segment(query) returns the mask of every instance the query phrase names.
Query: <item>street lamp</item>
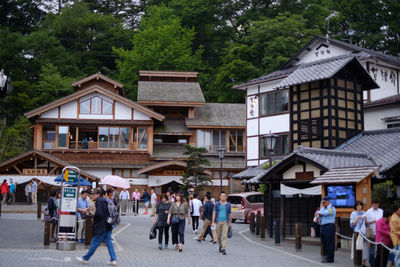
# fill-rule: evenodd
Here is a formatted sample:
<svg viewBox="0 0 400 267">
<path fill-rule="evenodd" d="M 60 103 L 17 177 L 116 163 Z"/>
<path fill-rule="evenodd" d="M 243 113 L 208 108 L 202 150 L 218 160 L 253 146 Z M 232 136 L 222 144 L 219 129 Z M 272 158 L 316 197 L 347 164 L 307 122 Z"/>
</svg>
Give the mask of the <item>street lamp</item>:
<svg viewBox="0 0 400 267">
<path fill-rule="evenodd" d="M 220 193 L 222 193 L 222 173 L 223 163 L 223 159 L 225 154 L 226 148 L 223 146 L 219 146 L 218 150 L 217 148 L 218 156 L 220 159 Z"/>
<path fill-rule="evenodd" d="M 272 153 L 274 150 L 276 142 L 279 137 L 278 135 L 271 134 L 271 132 L 268 134 L 263 136 L 263 140 L 265 148 L 268 150 L 269 162 L 269 168 L 273 167 L 272 166 Z M 270 180 L 268 188 L 269 194 L 269 205 L 268 216 L 269 228 L 268 226 L 269 232 L 269 237 L 272 238 L 273 236 L 273 232 L 272 225 L 273 227 L 272 208 L 272 183 Z M 266 199 L 266 190 L 264 193 L 264 199 Z M 266 214 L 265 209 L 265 204 L 264 207 L 264 214 Z"/>
</svg>

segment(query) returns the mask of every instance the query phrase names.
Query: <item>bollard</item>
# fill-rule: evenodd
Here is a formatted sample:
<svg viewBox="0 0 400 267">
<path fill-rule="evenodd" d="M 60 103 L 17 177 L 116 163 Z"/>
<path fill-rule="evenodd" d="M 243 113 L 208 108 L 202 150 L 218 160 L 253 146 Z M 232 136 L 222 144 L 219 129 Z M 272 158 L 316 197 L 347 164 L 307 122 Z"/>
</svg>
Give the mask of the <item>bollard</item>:
<svg viewBox="0 0 400 267">
<path fill-rule="evenodd" d="M 264 239 L 265 239 L 265 229 L 266 231 L 265 227 L 266 229 L 265 224 L 265 216 L 261 216 L 261 222 L 260 237 Z"/>
<path fill-rule="evenodd" d="M 38 202 L 37 205 L 37 219 L 41 219 L 41 202 Z"/>
<path fill-rule="evenodd" d="M 50 244 L 50 226 L 51 222 L 50 221 L 46 219 L 44 225 L 44 246 L 49 246 Z"/>
<path fill-rule="evenodd" d="M 255 215 L 252 211 L 250 214 L 250 230 L 253 234 L 255 231 Z"/>
<path fill-rule="evenodd" d="M 85 220 L 85 247 L 89 247 L 92 239 L 93 233 L 93 225 L 92 218 L 94 218 L 90 215 L 91 216 L 87 216 Z"/>
<path fill-rule="evenodd" d="M 295 226 L 295 245 L 296 251 L 302 250 L 301 249 L 302 247 L 301 240 L 302 242 L 301 237 L 301 225 L 300 223 L 296 223 Z"/>
<path fill-rule="evenodd" d="M 354 260 L 354 266 L 361 266 L 362 264 L 362 250 L 356 250 L 356 243 L 358 236 L 359 233 L 358 232 L 354 232 L 353 241 Z"/>
<path fill-rule="evenodd" d="M 256 235 L 260 235 L 261 219 L 261 211 L 257 211 L 256 222 Z"/>
<path fill-rule="evenodd" d="M 280 220 L 275 220 L 274 223 L 274 236 L 275 244 L 280 244 Z"/>
</svg>

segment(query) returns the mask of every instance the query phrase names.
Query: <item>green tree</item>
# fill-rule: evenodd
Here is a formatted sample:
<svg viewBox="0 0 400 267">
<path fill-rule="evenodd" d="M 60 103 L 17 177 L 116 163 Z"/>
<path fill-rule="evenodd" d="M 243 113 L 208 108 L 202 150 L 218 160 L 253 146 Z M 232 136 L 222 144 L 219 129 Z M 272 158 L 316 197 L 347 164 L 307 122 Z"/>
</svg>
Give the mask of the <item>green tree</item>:
<svg viewBox="0 0 400 267">
<path fill-rule="evenodd" d="M 5 129 L 1 137 L 0 148 L 0 161 L 4 161 L 11 158 L 23 153 L 27 151 L 32 148 L 32 135 L 29 121 L 21 115 L 16 121 L 13 125 L 6 128 Z"/>
<path fill-rule="evenodd" d="M 187 189 L 193 186 L 197 192 L 202 191 L 203 186 L 212 179 L 208 176 L 210 175 L 205 174 L 205 166 L 209 166 L 210 162 L 204 157 L 203 153 L 207 152 L 207 149 L 203 148 L 199 148 L 190 146 L 191 145 L 186 145 L 186 150 L 184 154 L 189 156 L 186 167 L 185 172 L 182 176 L 182 181 L 184 184 L 184 188 Z"/>
<path fill-rule="evenodd" d="M 174 70 L 178 71 L 197 70 L 201 69 L 201 58 L 202 48 L 193 51 L 191 46 L 195 33 L 193 29 L 189 29 L 182 26 L 179 18 L 172 13 L 174 11 L 164 6 L 154 6 L 149 9 L 146 16 L 143 17 L 138 31 L 134 36 L 132 40 L 133 48 L 128 50 L 121 48 L 114 49 L 118 56 L 117 65 L 120 72 L 120 79 L 125 85 L 127 94 L 131 99 L 135 99 L 137 94 L 138 70 Z"/>
</svg>

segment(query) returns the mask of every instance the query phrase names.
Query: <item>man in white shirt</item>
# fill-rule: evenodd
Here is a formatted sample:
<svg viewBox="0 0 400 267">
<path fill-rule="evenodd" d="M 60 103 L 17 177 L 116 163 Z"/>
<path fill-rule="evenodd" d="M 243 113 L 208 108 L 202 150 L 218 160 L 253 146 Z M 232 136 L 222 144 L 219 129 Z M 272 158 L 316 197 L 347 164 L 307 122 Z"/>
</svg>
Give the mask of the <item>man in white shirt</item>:
<svg viewBox="0 0 400 267">
<path fill-rule="evenodd" d="M 197 234 L 197 232 L 199 224 L 199 219 L 201 211 L 200 210 L 202 206 L 202 202 L 198 199 L 198 194 L 196 193 L 194 193 L 193 198 L 190 203 L 190 207 L 192 219 L 193 224 L 192 225 L 194 234 Z"/>
<path fill-rule="evenodd" d="M 376 234 L 376 222 L 383 217 L 383 210 L 379 208 L 379 199 L 378 201 L 377 199 L 372 201 L 372 207 L 367 211 L 366 216 L 366 222 L 369 228 L 370 227 L 373 231 L 375 236 Z M 375 254 L 375 245 L 371 243 L 370 245 L 369 258 L 369 262 L 370 266 L 374 266 Z"/>
<path fill-rule="evenodd" d="M 121 215 L 124 215 L 126 211 L 127 203 L 130 197 L 130 195 L 128 191 L 125 188 L 120 192 L 119 197 L 121 209 Z"/>
<path fill-rule="evenodd" d="M 157 196 L 154 189 L 152 187 L 151 192 L 151 200 L 150 202 L 152 209 L 151 217 L 155 216 L 157 204 Z"/>
</svg>

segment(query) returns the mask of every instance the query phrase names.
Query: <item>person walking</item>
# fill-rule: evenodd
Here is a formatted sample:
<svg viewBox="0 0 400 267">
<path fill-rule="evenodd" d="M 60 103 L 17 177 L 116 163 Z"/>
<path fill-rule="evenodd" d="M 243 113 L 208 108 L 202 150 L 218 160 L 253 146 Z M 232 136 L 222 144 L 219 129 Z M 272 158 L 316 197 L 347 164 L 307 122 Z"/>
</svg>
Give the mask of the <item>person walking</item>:
<svg viewBox="0 0 400 267">
<path fill-rule="evenodd" d="M 390 247 L 391 243 L 390 236 L 390 227 L 389 223 L 390 221 L 391 213 L 388 209 L 383 212 L 382 218 L 376 221 L 376 235 L 375 242 L 378 243 L 377 248 L 377 254 L 374 263 L 374 265 L 370 265 L 376 267 L 387 266 L 389 251 L 381 244 L 379 243 L 383 243 L 385 246 Z"/>
<path fill-rule="evenodd" d="M 182 253 L 184 241 L 185 223 L 185 218 L 188 217 L 188 224 L 190 224 L 190 217 L 188 205 L 186 201 L 183 197 L 181 193 L 177 193 L 175 197 L 175 201 L 171 205 L 168 216 L 167 224 L 172 224 L 172 244 L 175 245 L 175 249 Z"/>
<path fill-rule="evenodd" d="M 15 204 L 15 198 L 16 190 L 16 186 L 12 179 L 11 178 L 10 183 L 11 183 L 9 187 L 9 191 L 10 197 L 8 204 Z"/>
<path fill-rule="evenodd" d="M 25 195 L 27 199 L 27 204 L 30 205 L 32 200 L 32 183 L 30 180 L 29 182 L 25 187 Z"/>
<path fill-rule="evenodd" d="M 210 195 L 206 195 L 204 199 L 203 212 L 203 220 L 204 220 L 203 224 L 202 231 L 196 240 L 199 242 L 204 241 L 208 231 L 211 228 L 214 205 L 211 201 L 211 197 Z M 216 244 L 217 238 L 216 232 L 215 230 L 211 230 L 212 232 L 212 243 Z"/>
<path fill-rule="evenodd" d="M 198 193 L 194 193 L 193 195 L 193 199 L 191 201 L 190 206 L 192 221 L 193 233 L 196 234 L 197 234 L 198 229 L 199 225 L 199 220 L 202 206 L 203 206 L 201 201 L 198 198 Z"/>
<path fill-rule="evenodd" d="M 355 203 L 354 207 L 354 211 L 351 213 L 350 218 L 350 225 L 354 232 L 355 233 L 357 232 L 363 234 L 365 237 L 366 231 L 366 213 L 367 212 L 363 211 L 364 205 L 362 201 L 358 200 Z M 368 245 L 367 241 L 363 239 L 363 244 L 362 255 L 363 265 L 367 267 L 368 253 Z M 352 258 L 356 257 L 355 256 L 354 246 L 352 246 Z M 353 237 L 354 239 L 354 235 L 353 233 Z"/>
<path fill-rule="evenodd" d="M 216 230 L 219 247 L 219 251 L 224 255 L 226 255 L 227 236 L 229 227 L 232 227 L 231 210 L 231 204 L 226 201 L 227 197 L 225 192 L 220 192 L 220 201 L 217 202 L 214 207 L 212 220 L 212 224 L 211 228 L 214 228 L 216 222 Z"/>
<path fill-rule="evenodd" d="M 390 219 L 390 235 L 395 252 L 394 253 L 394 263 L 396 267 L 400 266 L 400 205 L 398 204 L 394 204 L 393 209 L 393 213 Z"/>
<path fill-rule="evenodd" d="M 85 222 L 86 222 L 85 218 L 87 214 L 89 214 L 90 203 L 87 201 L 87 197 L 89 193 L 87 190 L 81 192 L 81 196 L 78 199 L 78 215 L 77 213 L 78 221 L 78 227 L 77 238 L 79 242 L 80 243 L 84 243 L 85 235 Z"/>
<path fill-rule="evenodd" d="M 134 191 L 132 194 L 132 200 L 134 201 L 135 211 L 135 215 L 138 215 L 139 207 L 139 202 L 141 197 L 140 193 L 136 187 Z"/>
<path fill-rule="evenodd" d="M 374 236 L 371 241 L 375 241 L 376 229 L 376 222 L 383 217 L 383 210 L 379 208 L 379 200 L 375 198 L 372 202 L 372 207 L 366 211 L 366 219 L 367 227 L 371 228 L 373 232 Z M 369 265 L 372 266 L 374 265 L 375 255 L 375 251 L 376 247 L 374 243 L 370 243 L 369 254 Z"/>
<path fill-rule="evenodd" d="M 130 199 L 130 195 L 126 188 L 125 188 L 120 192 L 119 197 L 121 208 L 121 215 L 125 215 L 129 199 Z"/>
<path fill-rule="evenodd" d="M 143 214 L 147 215 L 148 214 L 148 210 L 150 198 L 150 196 L 147 192 L 147 191 L 143 189 L 141 199 L 143 199 L 145 210 L 145 212 Z"/>
<path fill-rule="evenodd" d="M 5 178 L 1 186 L 1 187 L 0 191 L 1 189 L 2 200 L 1 204 L 3 205 L 6 204 L 8 195 L 9 191 L 10 193 L 9 187 L 7 183 L 7 181 Z"/>
<path fill-rule="evenodd" d="M 335 223 L 336 209 L 331 205 L 329 196 L 325 196 L 321 202 L 321 206 L 318 212 L 319 216 L 319 222 L 321 226 L 321 241 L 327 254 L 325 259 L 321 262 L 328 263 L 334 263 L 335 235 Z"/>
<path fill-rule="evenodd" d="M 99 189 L 94 189 L 94 197 L 96 200 L 96 210 L 93 221 L 93 233 L 94 235 L 91 242 L 90 247 L 87 253 L 82 257 L 77 257 L 76 260 L 81 263 L 88 264 L 89 259 L 93 255 L 100 244 L 104 241 L 106 244 L 110 257 L 109 265 L 116 266 L 117 264 L 116 260 L 116 256 L 113 245 L 111 237 L 112 229 L 112 225 L 107 223 L 107 219 L 109 216 L 108 205 L 107 201 L 103 197 L 103 190 Z"/>
<path fill-rule="evenodd" d="M 150 203 L 151 205 L 152 211 L 150 216 L 155 216 L 157 204 L 157 196 L 153 187 L 151 190 L 151 199 Z"/>
<path fill-rule="evenodd" d="M 161 251 L 163 248 L 162 244 L 163 234 L 165 237 L 164 248 L 166 249 L 168 248 L 169 238 L 169 225 L 167 222 L 169 210 L 171 206 L 171 203 L 170 203 L 167 195 L 162 193 L 160 202 L 157 204 L 156 213 L 154 219 L 153 224 L 155 224 L 159 231 L 158 234 L 158 239 L 159 247 L 158 247 Z"/>
</svg>

